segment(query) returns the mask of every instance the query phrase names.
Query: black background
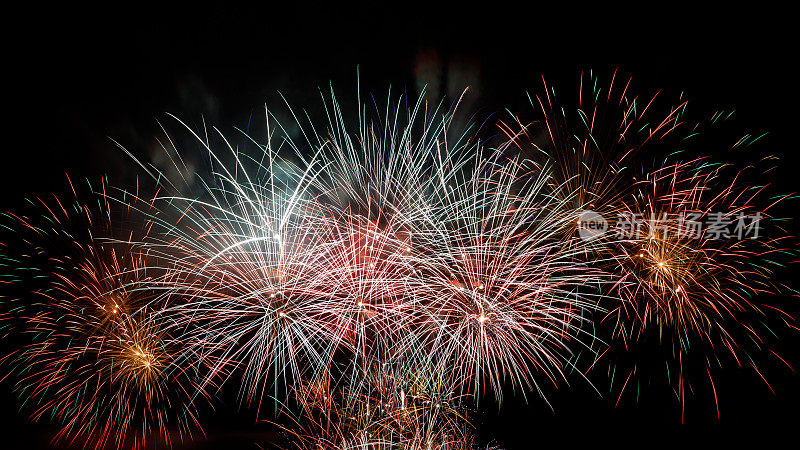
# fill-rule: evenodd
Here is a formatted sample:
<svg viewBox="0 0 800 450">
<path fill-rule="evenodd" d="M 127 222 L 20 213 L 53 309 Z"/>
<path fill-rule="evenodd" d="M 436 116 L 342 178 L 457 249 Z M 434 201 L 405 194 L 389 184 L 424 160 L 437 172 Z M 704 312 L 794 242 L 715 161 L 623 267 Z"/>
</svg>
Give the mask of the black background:
<svg viewBox="0 0 800 450">
<path fill-rule="evenodd" d="M 540 74 L 564 91 L 574 90 L 581 70 L 593 69 L 606 81 L 615 67 L 633 76 L 636 90 L 647 93 L 663 88 L 667 97 L 686 92 L 693 112 L 737 107 L 737 123 L 747 130 L 770 130 L 769 151 L 784 158 L 774 181 L 782 191 L 797 191 L 797 92 L 796 75 L 797 41 L 788 12 L 760 7 L 740 9 L 729 6 L 718 8 L 662 4 L 648 10 L 569 7 L 559 10 L 530 3 L 524 6 L 492 4 L 438 6 L 405 4 L 383 5 L 363 4 L 354 8 L 308 5 L 290 7 L 269 5 L 257 10 L 199 6 L 173 9 L 136 7 L 108 10 L 42 7 L 8 14 L 3 34 L 4 109 L 0 204 L 4 209 L 18 206 L 24 196 L 63 190 L 66 172 L 75 178 L 108 174 L 112 179 L 130 183 L 136 168 L 108 139 L 109 135 L 144 159 L 166 111 L 198 124 L 201 116 L 226 131 L 245 126 L 252 115 L 263 115 L 264 103 L 280 102 L 279 91 L 294 105 L 318 107 L 318 88 L 333 82 L 340 97 L 355 96 L 356 67 L 360 66 L 361 90 L 384 98 L 390 83 L 394 92 L 415 93 L 414 65 L 420 53 L 436 51 L 442 61 L 465 60 L 481 68 L 475 103 L 484 117 L 507 108 L 531 113 L 524 91 L 540 89 Z M 492 407 L 481 416 L 481 428 L 514 449 L 575 442 L 628 444 L 647 439 L 663 440 L 746 435 L 769 437 L 789 431 L 800 422 L 800 377 L 772 363 L 765 368 L 775 395 L 749 370 L 727 370 L 718 381 L 722 428 L 717 428 L 713 402 L 704 396 L 687 403 L 686 425 L 681 425 L 680 408 L 666 387 L 656 388 L 639 404 L 627 400 L 615 408 L 615 395 L 601 397 L 580 384 L 547 391 L 555 413 L 532 395 L 528 404 L 513 397 L 498 415 Z M 25 424 L 7 382 L 0 384 L 0 421 L 8 440 L 26 449 L 48 439 L 50 428 Z M 254 417 L 229 405 L 208 420 L 212 447 L 237 443 L 252 449 Z M 797 336 L 787 335 L 778 345 L 790 362 L 800 365 Z"/>
</svg>

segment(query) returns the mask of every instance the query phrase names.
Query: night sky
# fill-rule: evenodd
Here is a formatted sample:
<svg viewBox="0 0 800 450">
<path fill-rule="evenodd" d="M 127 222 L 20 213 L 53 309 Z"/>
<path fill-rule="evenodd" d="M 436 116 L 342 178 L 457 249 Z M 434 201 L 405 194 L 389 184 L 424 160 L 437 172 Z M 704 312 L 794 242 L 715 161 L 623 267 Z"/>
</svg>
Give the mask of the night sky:
<svg viewBox="0 0 800 450">
<path fill-rule="evenodd" d="M 362 90 L 384 99 L 388 91 L 416 96 L 421 63 L 439 61 L 436 81 L 442 94 L 471 85 L 468 110 L 482 120 L 506 116 L 505 108 L 532 113 L 524 92 L 541 88 L 541 75 L 564 92 L 574 91 L 581 71 L 593 70 L 606 81 L 615 68 L 633 76 L 636 90 L 649 93 L 661 88 L 668 98 L 685 93 L 692 111 L 700 114 L 736 107 L 736 127 L 770 132 L 768 150 L 784 159 L 773 181 L 782 191 L 798 191 L 797 106 L 797 38 L 786 11 L 711 9 L 664 4 L 650 11 L 558 10 L 531 5 L 522 8 L 488 2 L 478 5 L 456 4 L 449 8 L 400 3 L 389 6 L 366 4 L 343 11 L 333 6 L 264 7 L 258 10 L 197 6 L 182 9 L 130 7 L 112 11 L 66 7 L 31 7 L 16 17 L 6 17 L 3 58 L 5 119 L 0 204 L 3 209 L 18 207 L 25 196 L 64 190 L 65 172 L 74 178 L 106 174 L 120 184 L 131 183 L 138 172 L 133 163 L 108 138 L 118 141 L 140 158 L 148 159 L 168 111 L 196 125 L 203 118 L 227 133 L 263 117 L 265 105 L 282 105 L 281 94 L 295 107 L 318 108 L 320 91 L 332 84 L 343 103 L 354 101 L 358 70 Z M 498 413 L 495 406 L 487 406 L 479 419 L 480 432 L 514 449 L 579 442 L 634 443 L 643 439 L 682 439 L 690 434 L 781 434 L 800 424 L 800 375 L 770 362 L 765 369 L 775 394 L 750 370 L 728 369 L 718 377 L 722 428 L 709 427 L 717 422 L 713 403 L 706 395 L 688 399 L 684 426 L 680 426 L 680 407 L 667 387 L 650 387 L 640 403 L 623 402 L 615 409 L 613 396 L 599 397 L 587 384 L 545 389 L 555 413 L 531 394 L 527 403 L 517 395 Z M 270 427 L 254 424 L 255 416 L 229 400 L 213 415 L 205 415 L 210 440 L 197 448 L 258 448 L 252 443 L 269 440 Z M 44 448 L 52 428 L 25 424 L 7 381 L 0 384 L 0 416 L 5 438 L 23 448 Z M 776 345 L 793 365 L 800 366 L 800 335 L 784 335 Z"/>
</svg>

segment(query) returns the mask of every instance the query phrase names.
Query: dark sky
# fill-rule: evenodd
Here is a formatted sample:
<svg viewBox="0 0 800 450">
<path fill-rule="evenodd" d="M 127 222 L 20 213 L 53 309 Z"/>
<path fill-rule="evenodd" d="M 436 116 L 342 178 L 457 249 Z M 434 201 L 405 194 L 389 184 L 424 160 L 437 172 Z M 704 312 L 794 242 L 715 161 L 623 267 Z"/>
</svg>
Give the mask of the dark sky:
<svg viewBox="0 0 800 450">
<path fill-rule="evenodd" d="M 637 88 L 646 93 L 662 87 L 669 96 L 685 90 L 696 109 L 735 105 L 743 122 L 778 133 L 790 131 L 795 118 L 786 114 L 798 102 L 793 82 L 794 37 L 779 11 L 663 8 L 651 11 L 568 10 L 530 6 L 434 8 L 401 4 L 340 10 L 334 7 L 265 8 L 253 11 L 216 7 L 136 9 L 101 12 L 70 7 L 21 16 L 18 28 L 6 29 L 6 107 L 14 119 L 7 130 L 15 144 L 4 152 L 20 158 L 12 173 L 2 179 L 5 192 L 43 189 L 42 179 L 62 183 L 52 171 L 126 171 L 127 164 L 106 138 L 112 136 L 135 152 L 144 152 L 165 112 L 175 113 L 189 121 L 198 121 L 201 115 L 224 129 L 245 124 L 251 114 L 262 114 L 263 104 L 279 104 L 278 90 L 294 105 L 318 107 L 317 88 L 332 82 L 342 98 L 354 97 L 356 67 L 361 66 L 362 91 L 384 96 L 390 83 L 395 92 L 415 93 L 414 66 L 419 54 L 437 53 L 445 66 L 452 61 L 466 61 L 480 68 L 477 98 L 485 113 L 525 107 L 524 91 L 538 89 L 541 73 L 565 92 L 577 84 L 578 71 L 592 69 L 606 77 L 615 66 L 634 76 Z"/>
<path fill-rule="evenodd" d="M 280 103 L 279 90 L 295 106 L 319 107 L 318 89 L 332 83 L 342 99 L 355 94 L 356 67 L 360 68 L 362 91 L 385 97 L 389 84 L 395 92 L 416 93 L 415 66 L 428 55 L 438 55 L 447 74 L 439 78 L 445 92 L 449 83 L 458 84 L 456 65 L 477 68 L 475 109 L 478 116 L 526 108 L 525 91 L 539 89 L 541 74 L 564 90 L 572 89 L 581 70 L 593 69 L 605 77 L 616 67 L 633 76 L 637 89 L 651 92 L 662 87 L 669 96 L 685 92 L 696 112 L 736 106 L 739 124 L 771 132 L 770 150 L 785 158 L 775 180 L 784 191 L 797 190 L 797 90 L 796 79 L 797 37 L 787 11 L 728 7 L 713 10 L 662 2 L 652 9 L 629 9 L 621 12 L 602 9 L 523 7 L 485 2 L 473 6 L 462 2 L 449 7 L 400 3 L 382 6 L 367 4 L 345 10 L 334 6 L 265 7 L 254 10 L 195 5 L 184 9 L 131 7 L 114 10 L 41 6 L 5 18 L 3 59 L 5 118 L 0 207 L 15 207 L 24 195 L 63 190 L 65 171 L 75 177 L 108 174 L 112 179 L 130 181 L 135 167 L 106 137 L 113 137 L 141 157 L 146 157 L 166 111 L 197 124 L 201 116 L 228 131 L 263 113 L 264 104 Z M 513 400 L 500 416 L 488 413 L 484 425 L 516 448 L 527 448 L 533 428 L 550 430 L 536 439 L 553 444 L 581 429 L 603 441 L 615 442 L 617 432 L 629 437 L 650 428 L 660 435 L 681 434 L 675 402 L 660 394 L 643 406 L 627 404 L 614 410 L 612 399 L 599 399 L 582 386 L 550 393 L 558 412 L 554 415 L 535 401 L 526 406 Z M 779 431 L 800 420 L 800 377 L 777 370 L 769 376 L 777 395 L 773 395 L 750 374 L 733 370 L 720 383 L 726 395 L 721 402 L 725 424 L 738 431 L 745 429 Z M 37 427 L 23 426 L 4 382 L 0 413 L 12 436 L 41 437 Z M 697 403 L 687 421 L 701 427 L 714 422 L 709 405 Z M 238 433 L 235 419 L 222 419 L 214 430 L 220 437 Z M 784 345 L 790 349 L 800 342 L 791 336 Z"/>
</svg>

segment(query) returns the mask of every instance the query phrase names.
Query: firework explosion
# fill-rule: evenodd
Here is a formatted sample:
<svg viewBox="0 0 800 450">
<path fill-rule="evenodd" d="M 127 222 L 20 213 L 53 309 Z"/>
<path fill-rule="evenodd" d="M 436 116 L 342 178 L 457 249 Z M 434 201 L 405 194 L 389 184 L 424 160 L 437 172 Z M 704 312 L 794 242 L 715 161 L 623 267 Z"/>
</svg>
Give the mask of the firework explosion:
<svg viewBox="0 0 800 450">
<path fill-rule="evenodd" d="M 635 374 L 644 378 L 651 355 L 638 354 L 639 344 L 654 336 L 672 355 L 656 363 L 665 383 L 672 384 L 682 409 L 687 389 L 687 356 L 693 351 L 703 381 L 709 381 L 716 402 L 712 368 L 724 365 L 724 349 L 735 366 L 749 365 L 766 382 L 752 355 L 769 354 L 792 369 L 782 357 L 768 348 L 758 329 L 774 334 L 763 322 L 767 310 L 790 328 L 796 328 L 790 314 L 764 302 L 770 295 L 794 292 L 776 281 L 775 271 L 794 259 L 790 235 L 782 227 L 783 220 L 771 214 L 789 195 L 769 194 L 770 188 L 753 181 L 765 178 L 751 172 L 768 172 L 774 163 L 772 156 L 743 168 L 711 161 L 707 156 L 687 156 L 697 152 L 694 140 L 733 113 L 717 112 L 710 120 L 691 125 L 684 116 L 687 102 L 682 100 L 663 109 L 656 108 L 661 92 L 643 99 L 630 93 L 630 78 L 621 83 L 615 70 L 608 88 L 600 87 L 595 76 L 581 74 L 577 109 L 572 115 L 555 102 L 556 90 L 544 83 L 543 94 L 532 97 L 534 108 L 542 112 L 543 120 L 514 132 L 514 126 L 501 122 L 501 130 L 538 164 L 551 163 L 555 168 L 553 194 L 562 199 L 572 195 L 575 200 L 563 214 L 571 216 L 562 232 L 566 237 L 583 231 L 584 241 L 574 241 L 581 259 L 609 276 L 613 282 L 598 301 L 609 312 L 597 320 L 609 345 L 601 354 L 609 363 L 611 386 L 619 403 Z M 583 228 L 582 221 L 600 218 L 617 219 L 616 229 L 598 232 Z M 746 135 L 727 144 L 732 151 L 749 146 L 764 136 Z M 760 228 L 773 227 L 772 234 L 758 236 Z M 519 129 L 520 121 L 515 115 L 514 122 Z"/>
<path fill-rule="evenodd" d="M 176 365 L 175 355 L 187 342 L 169 332 L 170 322 L 157 314 L 153 295 L 161 281 L 151 268 L 153 258 L 140 245 L 134 229 L 127 230 L 124 240 L 117 240 L 111 219 L 116 209 L 130 220 L 135 202 L 114 209 L 104 195 L 91 195 L 98 205 L 78 202 L 79 196 L 73 188 L 73 199 L 66 202 L 54 196 L 51 201 L 37 199 L 35 209 L 44 213 L 35 217 L 8 215 L 25 242 L 18 261 L 27 263 L 23 270 L 35 273 L 36 281 L 25 298 L 23 331 L 28 341 L 7 358 L 16 376 L 15 387 L 32 421 L 52 420 L 62 427 L 54 439 L 61 443 L 82 442 L 86 447 L 103 448 L 110 446 L 139 448 L 153 436 L 169 445 L 171 438 L 166 426 L 175 425 L 180 433 L 190 434 L 198 426 L 191 400 L 196 394 L 194 368 Z"/>
<path fill-rule="evenodd" d="M 664 108 L 656 96 L 638 98 L 615 71 L 606 90 L 595 78 L 581 76 L 576 115 L 567 114 L 550 86 L 530 98 L 541 119 L 526 125 L 518 114 L 497 124 L 502 136 L 484 139 L 474 126 L 457 129 L 453 119 L 458 104 L 392 101 L 373 113 L 360 103 L 356 115 L 345 114 L 333 93 L 323 97 L 324 120 L 299 119 L 291 126 L 277 122 L 268 109 L 264 142 L 243 134 L 245 143 L 237 146 L 221 132 L 196 131 L 179 120 L 179 128 L 208 158 L 208 176 L 191 172 L 170 134 L 162 144 L 173 175 L 141 162 L 155 193 L 108 189 L 105 182 L 82 201 L 37 200 L 38 218 L 8 213 L 9 244 L 4 245 L 4 262 L 10 286 L 38 280 L 4 302 L 1 330 L 30 337 L 4 359 L 32 421 L 54 421 L 63 426 L 56 439 L 95 448 L 171 444 L 176 428 L 181 438 L 201 429 L 197 403 L 212 404 L 228 384 L 238 386 L 239 400 L 260 414 L 269 402 L 291 448 L 477 448 L 480 442 L 469 417 L 488 395 L 500 406 L 508 388 L 524 396 L 533 390 L 546 402 L 544 384 L 559 385 L 573 375 L 590 384 L 590 373 L 600 361 L 609 362 L 612 390 L 617 366 L 627 366 L 612 357 L 655 330 L 681 366 L 690 347 L 708 346 L 706 370 L 722 364 L 721 351 L 748 362 L 761 375 L 746 345 L 770 352 L 751 321 L 769 309 L 791 326 L 791 315 L 761 302 L 763 295 L 785 292 L 773 276 L 783 260 L 791 260 L 790 237 L 754 239 L 701 239 L 684 234 L 684 223 L 656 223 L 652 218 L 681 217 L 750 233 L 755 227 L 736 226 L 747 216 L 778 224 L 770 211 L 788 196 L 767 197 L 766 188 L 742 181 L 744 171 L 700 157 L 682 160 L 700 127 L 685 124 L 685 100 Z M 645 218 L 632 235 L 584 234 L 587 210 L 603 217 Z M 619 390 L 619 402 L 638 367 L 634 360 Z M 681 369 L 676 394 L 683 404 L 686 376 Z"/>
</svg>

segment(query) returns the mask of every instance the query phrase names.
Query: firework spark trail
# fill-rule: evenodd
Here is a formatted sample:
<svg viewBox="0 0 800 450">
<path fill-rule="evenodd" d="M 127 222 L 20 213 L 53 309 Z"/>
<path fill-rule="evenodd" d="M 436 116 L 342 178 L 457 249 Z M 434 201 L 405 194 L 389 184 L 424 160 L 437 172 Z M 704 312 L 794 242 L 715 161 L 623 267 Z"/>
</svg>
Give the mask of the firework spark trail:
<svg viewBox="0 0 800 450">
<path fill-rule="evenodd" d="M 637 314 L 642 322 L 651 321 L 698 332 L 718 325 L 711 323 L 713 317 L 730 318 L 745 309 L 758 307 L 749 300 L 756 294 L 770 292 L 771 274 L 767 267 L 753 266 L 753 257 L 764 258 L 781 250 L 781 243 L 786 237 L 764 239 L 759 241 L 731 239 L 695 239 L 669 223 L 656 225 L 651 221 L 646 223 L 640 238 L 626 242 L 627 252 L 619 259 L 622 271 L 636 277 L 636 282 L 626 286 L 630 289 L 629 298 L 645 297 L 650 301 L 641 314 Z M 697 159 L 691 162 L 671 164 L 653 172 L 648 180 L 642 182 L 641 194 L 629 205 L 630 213 L 648 217 L 671 217 L 682 213 L 697 221 L 703 221 L 716 211 L 724 212 L 718 217 L 727 229 L 735 225 L 741 217 L 750 217 L 758 213 L 766 220 L 766 212 L 755 207 L 759 189 L 742 189 L 736 185 L 737 175 L 733 176 L 730 184 L 721 186 L 720 168 Z M 651 313 L 655 319 L 646 318 Z"/>
<path fill-rule="evenodd" d="M 505 139 L 487 142 L 471 124 L 457 131 L 453 118 L 458 105 L 388 100 L 373 112 L 359 101 L 357 115 L 344 112 L 333 93 L 322 95 L 323 122 L 288 108 L 296 124 L 278 123 L 267 109 L 265 144 L 243 132 L 243 146 L 216 129 L 197 131 L 175 117 L 194 145 L 203 148 L 210 171 L 194 174 L 165 127 L 164 154 L 173 167 L 165 170 L 137 161 L 158 187 L 153 196 L 101 187 L 97 211 L 79 203 L 38 202 L 47 212 L 44 222 L 9 216 L 35 243 L 58 236 L 67 252 L 33 243 L 31 253 L 45 257 L 50 290 L 36 290 L 38 301 L 23 308 L 36 341 L 16 354 L 19 390 L 36 404 L 33 419 L 55 418 L 65 426 L 59 438 L 83 441 L 97 448 L 129 442 L 138 447 L 156 435 L 169 442 L 166 424 L 178 419 L 182 433 L 199 426 L 193 404 L 217 394 L 224 384 L 239 381 L 239 400 L 260 412 L 264 403 L 299 404 L 301 415 L 292 431 L 299 447 L 473 448 L 473 433 L 460 411 L 490 392 L 500 405 L 507 386 L 524 395 L 533 389 L 546 401 L 544 383 L 558 385 L 574 373 L 583 354 L 590 365 L 652 332 L 668 330 L 679 371 L 676 393 L 682 404 L 687 388 L 688 347 L 701 343 L 713 347 L 703 371 L 717 396 L 710 366 L 720 347 L 762 375 L 744 344 L 765 347 L 751 316 L 770 311 L 789 321 L 789 314 L 761 302 L 754 296 L 779 292 L 773 272 L 790 246 L 788 237 L 753 240 L 689 240 L 670 228 L 645 227 L 643 237 L 580 239 L 581 215 L 588 208 L 610 218 L 626 213 L 646 217 L 698 213 L 700 221 L 719 209 L 730 226 L 742 215 L 757 213 L 774 223 L 769 211 L 786 197 L 763 200 L 765 190 L 742 182 L 743 172 L 702 159 L 680 160 L 699 127 L 686 127 L 684 100 L 664 110 L 660 92 L 641 99 L 613 73 L 608 91 L 599 88 L 596 76 L 582 77 L 574 116 L 558 104 L 553 87 L 530 99 L 544 120 L 527 125 L 517 116 L 498 125 Z M 114 209 L 142 220 L 121 234 L 107 227 Z M 636 363 L 621 380 L 618 404 L 637 369 Z M 752 136 L 733 144 L 738 149 L 760 139 Z M 610 344 L 597 330 L 610 325 Z"/>
<path fill-rule="evenodd" d="M 154 440 L 172 445 L 172 427 L 176 425 L 182 439 L 200 428 L 191 400 L 196 392 L 193 373 L 175 364 L 174 355 L 186 343 L 164 331 L 167 326 L 152 313 L 150 291 L 140 287 L 149 282 L 149 255 L 131 241 L 135 231 L 127 230 L 127 240 L 115 240 L 111 219 L 114 215 L 104 194 L 97 196 L 97 207 L 82 203 L 73 188 L 74 198 L 68 204 L 55 197 L 50 201 L 36 200 L 36 208 L 45 212 L 37 217 L 13 216 L 13 226 L 32 235 L 27 241 L 27 260 L 47 275 L 41 289 L 32 289 L 30 299 L 25 307 L 25 331 L 32 341 L 10 359 L 16 381 L 15 388 L 34 421 L 55 421 L 61 427 L 54 439 L 62 443 L 77 443 L 86 447 L 103 448 L 110 446 L 139 448 Z"/>
<path fill-rule="evenodd" d="M 545 192 L 549 173 L 509 155 L 506 147 L 494 151 L 464 134 L 448 143 L 449 115 L 440 120 L 425 120 L 415 129 L 414 122 L 420 108 L 419 102 L 411 110 L 406 128 L 399 128 L 396 113 L 383 135 L 361 122 L 359 147 L 337 130 L 323 157 L 331 161 L 328 168 L 343 168 L 342 173 L 331 169 L 331 189 L 345 192 L 354 210 L 380 223 L 386 221 L 401 238 L 398 247 L 405 246 L 412 269 L 406 296 L 415 316 L 401 349 L 432 355 L 445 371 L 457 367 L 452 373 L 477 392 L 485 378 L 499 399 L 501 381 L 507 378 L 515 385 L 532 385 L 532 370 L 543 370 L 550 376 L 559 371 L 568 345 L 580 345 L 578 326 L 584 310 L 595 306 L 584 301 L 575 288 L 596 278 L 561 249 L 551 230 L 555 224 L 563 228 L 563 206 Z M 343 128 L 344 121 L 334 99 L 335 119 L 329 122 Z M 413 130 L 421 130 L 421 138 L 410 140 Z"/>
<path fill-rule="evenodd" d="M 667 139 L 677 136 L 685 126 L 683 117 L 687 103 L 682 99 L 676 104 L 665 106 L 660 90 L 651 96 L 638 96 L 631 86 L 632 78 L 622 79 L 615 69 L 607 88 L 601 87 L 598 76 L 581 72 L 577 105 L 571 108 L 559 103 L 555 88 L 542 78 L 542 92 L 528 97 L 534 109 L 541 118 L 526 126 L 518 116 L 512 116 L 512 122 L 499 121 L 500 130 L 527 156 L 541 166 L 551 165 L 553 175 L 550 186 L 554 195 L 564 200 L 567 211 L 574 215 L 575 224 L 581 212 L 588 209 L 598 212 L 605 217 L 616 217 L 623 209 L 625 199 L 632 194 L 640 166 L 648 166 L 653 158 L 659 156 L 652 151 L 668 141 L 672 152 L 681 150 L 681 142 Z M 601 241 L 594 241 L 594 246 L 582 245 L 589 251 L 598 251 Z M 575 236 L 577 229 L 574 225 L 566 229 L 566 237 Z"/>
<path fill-rule="evenodd" d="M 770 215 L 770 207 L 763 208 L 764 188 L 742 183 L 743 173 L 728 166 L 710 163 L 704 157 L 693 161 L 668 163 L 653 171 L 636 186 L 636 194 L 627 202 L 626 209 L 630 217 L 647 217 L 640 234 L 614 243 L 616 267 L 622 281 L 618 286 L 621 297 L 629 299 L 612 312 L 614 332 L 627 349 L 631 341 L 644 339 L 649 330 L 654 328 L 660 336 L 667 334 L 666 342 L 679 365 L 676 394 L 684 412 L 685 386 L 692 381 L 686 376 L 690 350 L 697 356 L 699 349 L 709 347 L 703 371 L 709 377 L 715 402 L 718 402 L 711 369 L 723 365 L 720 349 L 725 349 L 737 366 L 746 361 L 764 379 L 750 355 L 767 352 L 766 342 L 759 334 L 759 319 L 767 310 L 779 313 L 785 321 L 790 315 L 767 303 L 764 296 L 790 291 L 776 283 L 774 273 L 783 257 L 790 252 L 790 236 L 737 239 L 735 235 L 711 238 L 707 235 L 688 235 L 680 222 L 662 220 L 680 216 L 696 223 L 706 223 L 712 218 L 727 229 L 733 229 L 743 220 L 758 216 L 762 224 L 778 224 Z M 784 198 L 774 199 L 773 206 Z M 628 377 L 637 370 L 635 364 Z M 619 397 L 626 391 L 623 384 Z"/>
<path fill-rule="evenodd" d="M 286 411 L 294 425 L 286 430 L 292 439 L 287 448 L 329 448 L 333 449 L 378 448 L 402 448 L 422 449 L 429 448 L 460 449 L 477 448 L 474 428 L 467 418 L 469 410 L 463 406 L 465 399 L 453 396 L 447 388 L 437 382 L 431 367 L 402 365 L 378 361 L 356 381 L 351 379 L 345 386 L 336 386 L 326 382 L 301 385 L 294 398 L 304 399 L 298 417 Z"/>
<path fill-rule="evenodd" d="M 431 357 L 477 393 L 485 381 L 498 398 L 502 398 L 501 385 L 506 378 L 516 387 L 538 386 L 533 379 L 535 372 L 542 372 L 553 382 L 563 376 L 561 372 L 573 345 L 581 346 L 581 323 L 596 304 L 585 297 L 577 287 L 602 281 L 584 265 L 576 264 L 574 255 L 564 249 L 554 230 L 563 228 L 568 217 L 561 215 L 560 201 L 545 191 L 549 174 L 529 170 L 524 161 L 508 159 L 499 150 L 476 162 L 474 172 L 466 173 L 468 181 L 457 185 L 447 199 L 433 207 L 435 219 L 429 229 L 419 234 L 430 256 L 420 262 L 423 292 L 429 299 L 423 301 L 426 325 L 423 339 Z"/>
<path fill-rule="evenodd" d="M 755 300 L 756 295 L 779 292 L 779 287 L 774 283 L 773 268 L 758 263 L 785 251 L 789 236 L 772 237 L 766 236 L 757 240 L 722 236 L 718 239 L 690 237 L 674 224 L 648 221 L 640 237 L 620 242 L 620 271 L 636 281 L 626 285 L 627 297 L 642 302 L 634 314 L 641 325 L 650 322 L 700 334 L 704 340 L 712 341 L 711 332 L 719 333 L 726 347 L 735 352 L 730 333 L 724 328 L 728 325 L 742 325 L 736 316 L 745 311 L 758 312 L 761 308 Z M 759 206 L 763 188 L 740 184 L 741 171 L 728 175 L 722 175 L 729 167 L 710 164 L 703 158 L 693 161 L 669 164 L 652 172 L 640 185 L 639 193 L 628 205 L 629 213 L 656 218 L 684 215 L 702 223 L 712 215 L 728 230 L 744 218 L 758 216 L 764 222 L 771 224 L 769 210 Z"/>
<path fill-rule="evenodd" d="M 744 340 L 764 349 L 752 318 L 768 307 L 759 296 L 789 291 L 774 282 L 774 272 L 791 252 L 790 235 L 739 240 L 681 237 L 675 221 L 679 216 L 703 223 L 714 215 L 727 227 L 733 227 L 742 216 L 758 216 L 775 227 L 781 222 L 770 217 L 769 210 L 790 196 L 767 199 L 763 187 L 744 182 L 742 172 L 703 158 L 682 160 L 707 124 L 687 125 L 685 100 L 665 109 L 659 106 L 660 91 L 642 101 L 632 90 L 630 79 L 620 85 L 616 70 L 607 89 L 600 89 L 596 76 L 582 76 L 575 115 L 556 101 L 555 90 L 545 83 L 543 93 L 530 99 L 544 119 L 522 128 L 520 118 L 512 118 L 523 132 L 514 132 L 514 126 L 501 122 L 500 128 L 525 155 L 531 147 L 537 165 L 553 165 L 552 194 L 564 200 L 574 219 L 563 231 L 569 249 L 614 280 L 611 291 L 597 299 L 610 310 L 606 318 L 597 318 L 598 323 L 611 323 L 612 351 L 618 345 L 628 353 L 634 344 L 652 331 L 661 336 L 666 332 L 675 338 L 665 343 L 673 348 L 674 359 L 680 362 L 677 396 L 683 405 L 685 359 L 679 355 L 703 344 L 712 347 L 707 361 L 719 361 L 718 348 L 726 348 L 738 364 L 750 356 L 741 346 Z M 581 214 L 589 209 L 608 219 L 629 217 L 642 219 L 641 235 L 631 239 L 609 232 L 584 241 L 570 239 L 581 226 Z M 742 148 L 762 138 L 749 135 L 733 144 L 733 149 Z M 638 364 L 621 378 L 620 400 Z M 775 308 L 785 321 L 790 315 Z M 613 387 L 615 369 L 609 369 Z M 712 125 L 719 120 L 719 113 L 712 118 Z"/>
<path fill-rule="evenodd" d="M 323 370 L 329 364 L 323 342 L 331 342 L 329 323 L 315 313 L 315 302 L 330 296 L 323 283 L 325 272 L 317 270 L 320 258 L 316 253 L 318 247 L 331 244 L 319 240 L 327 224 L 311 202 L 304 202 L 302 208 L 276 190 L 268 193 L 275 201 L 269 202 L 256 191 L 245 194 L 241 185 L 230 190 L 214 189 L 214 203 L 189 199 L 167 198 L 173 204 L 183 203 L 181 221 L 186 230 L 178 233 L 169 245 L 177 249 L 180 256 L 173 261 L 170 270 L 177 277 L 168 294 L 185 298 L 186 302 L 164 310 L 164 314 L 174 316 L 177 326 L 197 335 L 198 342 L 203 342 L 203 349 L 186 349 L 204 358 L 218 359 L 217 368 L 208 375 L 207 382 L 227 371 L 228 366 L 241 364 L 244 368 L 246 395 L 249 400 L 263 394 L 264 378 L 271 370 L 276 377 L 299 378 L 305 369 L 298 360 L 304 359 L 311 364 L 311 370 Z"/>
<path fill-rule="evenodd" d="M 453 363 L 465 385 L 477 392 L 485 378 L 500 399 L 500 384 L 508 378 L 516 386 L 532 386 L 534 372 L 543 371 L 554 382 L 571 344 L 580 344 L 580 323 L 595 303 L 583 300 L 577 288 L 592 279 L 591 272 L 560 247 L 552 229 L 563 227 L 560 201 L 545 193 L 549 174 L 506 155 L 505 149 L 490 150 L 465 134 L 449 147 L 449 112 L 435 112 L 432 118 L 420 115 L 421 100 L 403 116 L 400 102 L 375 123 L 360 109 L 357 135 L 348 134 L 344 115 L 332 95 L 329 110 L 327 136 L 314 129 L 302 133 L 307 142 L 302 145 L 286 138 L 279 144 L 258 145 L 255 154 L 246 155 L 220 138 L 234 158 L 228 166 L 205 138 L 200 140 L 218 169 L 207 183 L 203 199 L 164 195 L 158 199 L 180 211 L 179 230 L 165 226 L 165 234 L 175 237 L 169 246 L 180 249 L 169 270 L 179 279 L 169 295 L 190 299 L 166 311 L 179 325 L 200 334 L 192 340 L 204 343 L 203 355 L 212 355 L 223 366 L 244 366 L 244 397 L 262 402 L 268 372 L 285 386 L 299 379 L 327 377 L 341 352 L 349 353 L 354 368 L 366 364 L 374 352 L 391 352 L 392 357 L 404 358 L 410 353 L 430 354 L 443 369 Z M 288 146 L 289 155 L 278 152 Z"/>
</svg>

